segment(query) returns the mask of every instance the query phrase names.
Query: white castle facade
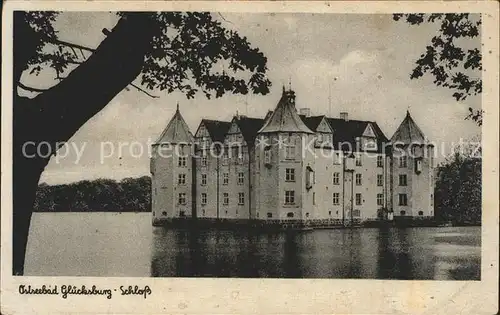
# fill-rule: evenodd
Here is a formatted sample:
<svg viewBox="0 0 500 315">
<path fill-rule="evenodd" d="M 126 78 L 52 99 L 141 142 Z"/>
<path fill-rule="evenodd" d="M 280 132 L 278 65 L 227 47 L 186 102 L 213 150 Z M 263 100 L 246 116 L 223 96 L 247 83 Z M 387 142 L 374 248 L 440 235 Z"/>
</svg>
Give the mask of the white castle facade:
<svg viewBox="0 0 500 315">
<path fill-rule="evenodd" d="M 230 121 L 202 120 L 193 137 L 178 108 L 173 117 L 153 147 L 150 167 L 152 178 L 152 214 L 153 226 L 190 219 L 242 223 L 275 224 L 283 226 L 331 226 L 406 218 L 432 218 L 434 214 L 433 196 L 434 188 L 433 147 L 408 113 L 390 140 L 386 138 L 376 122 L 349 120 L 347 113 L 341 113 L 340 119 L 324 116 L 310 116 L 308 108 L 296 109 L 294 91 L 283 89 L 283 93 L 275 109 L 261 119 L 237 115 Z"/>
</svg>

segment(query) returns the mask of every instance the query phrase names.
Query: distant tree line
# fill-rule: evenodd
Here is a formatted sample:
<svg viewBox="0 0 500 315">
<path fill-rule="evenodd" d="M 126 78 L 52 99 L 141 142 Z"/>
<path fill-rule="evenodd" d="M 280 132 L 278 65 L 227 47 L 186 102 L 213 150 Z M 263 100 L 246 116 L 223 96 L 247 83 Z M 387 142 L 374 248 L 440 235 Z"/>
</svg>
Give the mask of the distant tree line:
<svg viewBox="0 0 500 315">
<path fill-rule="evenodd" d="M 151 180 L 149 176 L 144 176 L 139 178 L 126 178 L 120 181 L 108 179 L 99 179 L 91 181 L 85 180 L 69 184 L 55 185 L 49 185 L 45 183 L 40 184 L 37 191 L 34 207 L 35 211 L 42 212 L 73 212 L 101 211 L 142 212 L 146 212 L 151 210 L 150 202 L 151 198 Z"/>
<path fill-rule="evenodd" d="M 482 161 L 481 157 L 455 152 L 443 163 L 438 167 L 438 171 L 435 190 L 435 207 L 436 219 L 440 221 L 450 221 L 455 225 L 481 225 L 482 201 Z"/>
</svg>

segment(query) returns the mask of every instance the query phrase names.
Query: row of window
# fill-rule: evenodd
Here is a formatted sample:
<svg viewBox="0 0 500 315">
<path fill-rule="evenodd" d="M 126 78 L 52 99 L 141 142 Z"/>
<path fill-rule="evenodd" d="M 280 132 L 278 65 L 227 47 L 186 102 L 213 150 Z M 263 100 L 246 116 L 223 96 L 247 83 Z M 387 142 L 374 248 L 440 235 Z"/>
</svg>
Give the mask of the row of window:
<svg viewBox="0 0 500 315">
<path fill-rule="evenodd" d="M 185 185 L 186 183 L 186 174 L 180 173 L 182 174 L 178 174 L 178 184 L 181 185 Z M 237 181 L 238 185 L 243 185 L 244 183 L 244 174 L 243 172 L 239 172 Z M 228 185 L 229 183 L 229 173 L 223 173 L 223 185 Z M 201 185 L 207 185 L 207 174 L 201 174 Z"/>
<path fill-rule="evenodd" d="M 285 199 L 284 201 L 285 205 L 291 205 L 295 204 L 295 191 L 291 190 L 285 190 Z M 408 201 L 407 194 L 399 194 L 399 206 L 408 206 Z M 182 205 L 186 205 L 186 193 L 178 193 L 178 204 Z M 340 205 L 340 193 L 336 192 L 333 195 L 333 205 Z M 361 193 L 355 193 L 355 201 L 356 205 L 362 205 L 363 200 Z M 241 192 L 238 195 L 238 205 L 245 205 L 245 194 Z M 382 206 L 384 203 L 384 198 L 383 194 L 377 194 L 377 205 Z M 223 193 L 223 205 L 229 205 L 229 193 Z M 207 193 L 201 193 L 201 204 L 206 206 L 207 202 Z M 432 194 L 431 199 L 432 201 Z"/>
<path fill-rule="evenodd" d="M 244 205 L 245 203 L 245 195 L 243 192 L 239 192 L 241 193 L 238 193 L 238 205 Z M 229 205 L 230 202 L 229 193 L 223 193 L 223 205 Z M 207 193 L 201 193 L 201 203 L 202 205 L 206 205 L 208 200 Z"/>
<path fill-rule="evenodd" d="M 360 210 L 358 209 L 354 209 L 353 212 L 353 216 L 360 216 Z M 287 217 L 291 218 L 295 217 L 293 212 L 288 212 Z M 180 217 L 185 217 L 185 211 L 180 211 L 179 214 Z M 406 215 L 406 211 L 402 210 L 401 212 L 400 210 L 400 215 L 404 216 Z M 418 216 L 423 216 L 423 211 L 418 211 Z M 267 218 L 272 218 L 272 213 L 267 213 Z M 202 216 L 206 216 L 206 212 L 203 208 L 202 212 Z M 166 210 L 161 213 L 164 216 L 168 215 L 167 214 Z M 333 215 L 332 214 L 332 211 L 328 211 L 329 216 Z M 309 213 L 306 213 L 306 217 L 309 217 Z M 336 211 L 337 216 L 339 212 L 340 211 Z M 155 216 L 155 212 L 153 212 L 153 216 Z M 238 214 L 237 210 L 236 209 L 236 214 Z M 227 210 L 225 213 L 227 214 Z"/>
<path fill-rule="evenodd" d="M 285 156 L 286 159 L 295 159 L 295 145 L 286 145 Z M 269 146 L 264 152 L 264 162 L 267 164 L 271 163 L 271 151 Z M 399 168 L 408 168 L 407 156 L 400 156 L 399 159 Z M 178 167 L 186 167 L 187 163 L 187 157 L 181 155 L 178 159 Z M 361 155 L 355 155 L 355 166 L 362 166 Z M 226 151 L 222 158 L 222 164 L 227 165 L 229 162 L 229 156 Z M 383 156 L 379 155 L 377 158 L 377 167 L 383 167 Z M 242 164 L 244 160 L 243 155 L 239 152 L 237 152 L 238 163 Z M 207 157 L 205 154 L 201 159 L 201 165 L 205 167 L 207 166 Z"/>
<path fill-rule="evenodd" d="M 295 169 L 291 168 L 286 168 L 285 173 L 285 180 L 289 182 L 295 182 Z M 407 186 L 407 174 L 399 174 L 399 186 Z M 340 185 L 340 173 L 336 171 L 333 175 L 333 185 Z M 186 184 L 186 174 L 178 174 L 178 184 L 182 185 Z M 238 179 L 237 183 L 240 185 L 244 184 L 244 173 L 239 171 L 238 175 Z M 362 185 L 362 174 L 357 173 L 356 176 L 355 181 L 358 186 Z M 383 186 L 383 174 L 377 174 L 377 186 Z M 229 182 L 229 173 L 223 173 L 223 184 L 228 186 Z M 207 185 L 207 174 L 201 174 L 201 185 Z"/>
</svg>

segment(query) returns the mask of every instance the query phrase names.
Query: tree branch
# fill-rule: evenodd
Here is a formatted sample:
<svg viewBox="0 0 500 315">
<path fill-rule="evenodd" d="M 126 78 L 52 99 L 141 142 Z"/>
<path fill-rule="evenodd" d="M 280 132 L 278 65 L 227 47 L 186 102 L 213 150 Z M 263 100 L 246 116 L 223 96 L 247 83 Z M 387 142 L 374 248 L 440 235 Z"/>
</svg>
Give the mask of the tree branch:
<svg viewBox="0 0 500 315">
<path fill-rule="evenodd" d="M 68 42 L 57 39 L 50 38 L 52 39 L 48 39 L 47 42 L 57 45 L 60 45 L 69 47 L 74 49 L 74 48 L 91 52 L 95 52 L 96 50 L 96 49 Z"/>
<path fill-rule="evenodd" d="M 142 92 L 148 96 L 152 98 L 159 98 L 159 96 L 153 95 L 141 88 L 133 83 L 128 84 L 130 85 L 139 91 Z"/>
<path fill-rule="evenodd" d="M 24 90 L 28 91 L 33 92 L 39 93 L 47 91 L 47 89 L 34 88 L 32 87 L 27 86 L 20 82 L 18 82 L 17 85 Z"/>
</svg>

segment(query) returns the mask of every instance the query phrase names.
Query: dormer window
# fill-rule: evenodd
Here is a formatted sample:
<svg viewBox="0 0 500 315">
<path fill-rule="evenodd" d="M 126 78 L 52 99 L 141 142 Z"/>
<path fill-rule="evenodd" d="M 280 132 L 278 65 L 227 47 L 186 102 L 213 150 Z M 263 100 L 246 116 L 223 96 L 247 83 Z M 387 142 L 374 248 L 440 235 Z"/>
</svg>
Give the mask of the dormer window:
<svg viewBox="0 0 500 315">
<path fill-rule="evenodd" d="M 363 145 L 364 143 L 363 149 L 366 151 L 376 151 L 377 149 L 377 141 L 376 143 L 375 139 L 369 138 L 364 138 L 363 141 Z"/>
</svg>

